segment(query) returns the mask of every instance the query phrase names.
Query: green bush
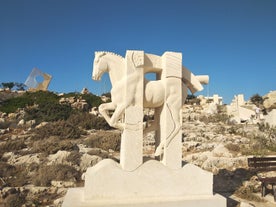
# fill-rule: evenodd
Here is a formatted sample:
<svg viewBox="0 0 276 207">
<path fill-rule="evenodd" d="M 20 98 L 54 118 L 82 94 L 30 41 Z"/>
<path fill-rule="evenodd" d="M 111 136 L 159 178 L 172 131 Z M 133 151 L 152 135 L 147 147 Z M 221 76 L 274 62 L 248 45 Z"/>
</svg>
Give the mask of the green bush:
<svg viewBox="0 0 276 207">
<path fill-rule="evenodd" d="M 37 173 L 33 178 L 32 180 L 33 184 L 37 185 L 38 186 L 49 186 L 51 185 L 51 181 L 55 180 L 56 181 L 80 181 L 81 176 L 79 172 L 73 167 L 68 165 L 60 164 L 56 164 L 58 165 L 53 165 L 41 166 L 37 172 Z"/>
<path fill-rule="evenodd" d="M 95 107 L 99 107 L 98 106 L 103 103 L 100 97 L 97 96 L 93 94 L 89 93 L 90 94 L 83 94 L 81 95 L 84 100 L 86 100 L 87 104 L 88 102 L 89 108 Z"/>
<path fill-rule="evenodd" d="M 44 121 L 49 122 L 61 120 L 65 120 L 69 117 L 72 112 L 72 108 L 68 105 L 62 105 L 58 103 L 51 103 L 45 102 L 47 103 L 41 103 L 38 107 L 27 109 L 26 110 L 25 120 L 31 120 L 35 119 L 37 124 L 38 124 Z"/>
<path fill-rule="evenodd" d="M 59 97 L 55 94 L 53 92 L 45 91 L 40 91 L 36 92 L 27 92 L 25 93 L 21 96 L 15 97 L 4 101 L 0 106 L 0 111 L 8 113 L 17 112 L 15 111 L 19 108 L 24 108 L 28 106 L 34 106 L 32 105 L 37 104 L 39 105 L 45 103 L 58 103 Z"/>
<path fill-rule="evenodd" d="M 263 99 L 262 96 L 261 96 L 258 94 L 254 94 L 254 95 L 250 97 L 250 101 L 254 104 L 258 106 L 258 105 L 263 103 Z"/>
</svg>

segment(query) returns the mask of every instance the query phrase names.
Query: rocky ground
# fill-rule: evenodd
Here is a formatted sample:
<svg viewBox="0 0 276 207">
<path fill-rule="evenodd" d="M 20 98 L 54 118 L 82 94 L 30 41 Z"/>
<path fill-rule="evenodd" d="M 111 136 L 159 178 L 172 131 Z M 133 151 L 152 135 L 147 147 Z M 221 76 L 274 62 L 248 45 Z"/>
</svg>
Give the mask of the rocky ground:
<svg viewBox="0 0 276 207">
<path fill-rule="evenodd" d="M 119 161 L 120 132 L 113 130 L 104 131 L 100 130 L 88 130 L 78 138 L 70 138 L 64 139 L 54 136 L 41 138 L 48 123 L 37 126 L 33 123 L 21 121 L 20 114 L 11 115 L 1 114 L 0 145 L 0 194 L 0 206 L 61 206 L 64 196 L 69 188 L 83 185 L 82 175 L 88 167 L 93 166 L 102 159 L 109 158 Z M 270 192 L 264 199 L 260 195 L 260 183 L 257 178 L 257 173 L 247 167 L 247 157 L 255 155 L 276 155 L 276 130 L 261 124 L 234 124 L 228 123 L 228 117 L 222 114 L 204 115 L 200 106 L 185 106 L 183 110 L 183 163 L 192 163 L 214 174 L 214 192 L 227 196 L 227 206 L 231 207 L 238 206 L 245 206 L 268 207 L 276 205 Z M 144 136 L 144 156 L 153 158 L 154 150 L 154 137 L 152 133 Z M 9 127 L 5 129 L 5 122 L 10 122 Z"/>
</svg>

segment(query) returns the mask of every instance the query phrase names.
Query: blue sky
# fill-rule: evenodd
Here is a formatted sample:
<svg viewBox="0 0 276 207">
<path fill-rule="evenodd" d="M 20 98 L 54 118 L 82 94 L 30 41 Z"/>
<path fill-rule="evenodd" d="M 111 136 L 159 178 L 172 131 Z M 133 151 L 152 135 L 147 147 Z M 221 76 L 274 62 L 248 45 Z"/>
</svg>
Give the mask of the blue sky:
<svg viewBox="0 0 276 207">
<path fill-rule="evenodd" d="M 194 95 L 218 94 L 223 97 L 225 103 L 229 103 L 235 94 L 244 93 L 246 101 L 256 93 L 264 95 L 271 90 L 276 90 L 276 0 L 142 0 L 136 1 L 127 0 L 0 0 L 0 82 L 24 82 L 34 67 L 54 76 L 48 90 L 56 92 L 70 92 L 79 91 L 86 86 L 93 94 L 100 94 L 108 91 L 110 87 L 107 74 L 101 82 L 96 82 L 91 79 L 94 51 L 110 51 L 125 56 L 126 50 L 143 50 L 147 53 L 161 55 L 166 51 L 182 52 L 183 56 L 183 64 L 196 75 L 205 74 L 210 75 L 210 84 L 201 92 Z"/>
</svg>

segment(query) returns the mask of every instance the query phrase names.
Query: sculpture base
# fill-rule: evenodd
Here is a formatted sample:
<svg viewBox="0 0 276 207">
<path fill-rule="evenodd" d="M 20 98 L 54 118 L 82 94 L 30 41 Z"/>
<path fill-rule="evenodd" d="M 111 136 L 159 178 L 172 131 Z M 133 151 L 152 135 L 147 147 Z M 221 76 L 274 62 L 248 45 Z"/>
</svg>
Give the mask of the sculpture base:
<svg viewBox="0 0 276 207">
<path fill-rule="evenodd" d="M 146 199 L 140 200 L 118 200 L 114 199 L 113 201 L 109 200 L 97 200 L 85 201 L 83 198 L 84 192 L 84 188 L 73 188 L 69 189 L 63 202 L 62 207 L 130 207 L 128 206 L 135 207 L 215 207 L 226 207 L 226 200 L 222 195 L 217 194 L 210 196 L 190 196 L 179 198 Z"/>
<path fill-rule="evenodd" d="M 113 206 L 147 206 L 152 207 L 159 206 L 207 206 L 226 207 L 226 199 L 219 195 L 213 195 L 213 174 L 191 164 L 187 164 L 182 168 L 175 170 L 169 168 L 157 161 L 151 160 L 143 164 L 133 171 L 124 171 L 120 165 L 111 159 L 107 159 L 100 162 L 96 165 L 88 169 L 85 175 L 85 186 L 82 188 L 69 189 L 62 206 L 64 207 Z"/>
</svg>

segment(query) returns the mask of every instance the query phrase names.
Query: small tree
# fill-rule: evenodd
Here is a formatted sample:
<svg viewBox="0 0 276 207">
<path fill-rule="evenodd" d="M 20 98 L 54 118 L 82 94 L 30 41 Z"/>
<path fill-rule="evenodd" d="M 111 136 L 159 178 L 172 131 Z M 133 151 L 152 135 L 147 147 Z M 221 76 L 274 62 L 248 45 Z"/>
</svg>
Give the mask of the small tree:
<svg viewBox="0 0 276 207">
<path fill-rule="evenodd" d="M 3 88 L 7 88 L 12 89 L 15 85 L 15 83 L 13 82 L 4 82 L 6 83 L 1 83 L 1 84 Z"/>
<path fill-rule="evenodd" d="M 17 83 L 16 81 L 15 86 L 17 91 L 18 90 L 25 91 L 27 86 L 26 85 L 22 83 Z"/>
<path fill-rule="evenodd" d="M 25 84 L 16 82 L 4 82 L 6 83 L 2 83 L 1 82 L 0 87 L 5 88 L 7 88 L 11 89 L 15 87 L 16 87 L 16 90 L 25 90 L 27 86 Z"/>
<path fill-rule="evenodd" d="M 251 96 L 250 100 L 253 104 L 258 105 L 263 103 L 263 99 L 262 96 L 261 96 L 258 94 L 253 94 L 255 95 Z"/>
</svg>

